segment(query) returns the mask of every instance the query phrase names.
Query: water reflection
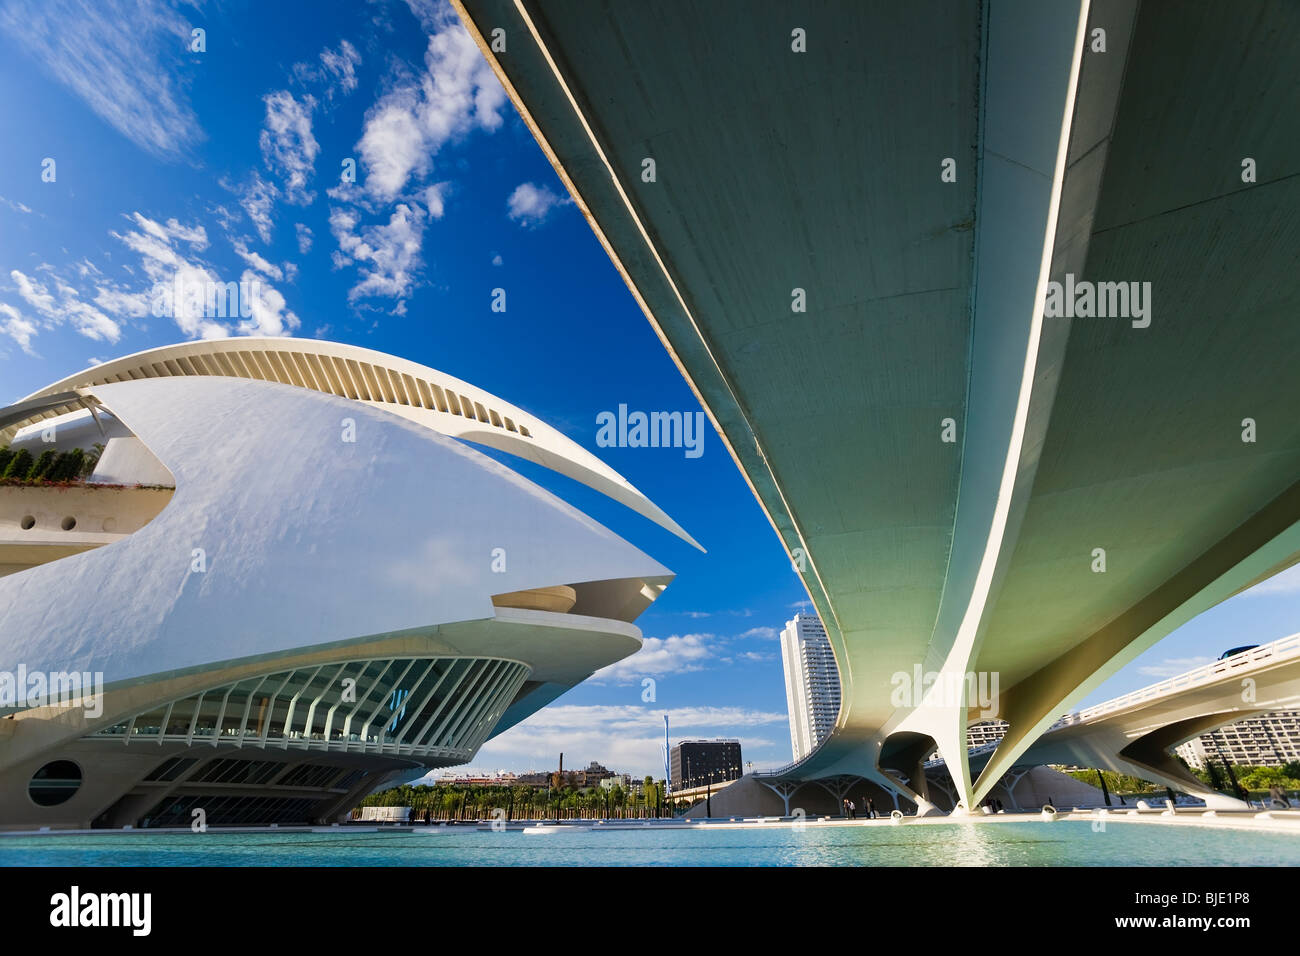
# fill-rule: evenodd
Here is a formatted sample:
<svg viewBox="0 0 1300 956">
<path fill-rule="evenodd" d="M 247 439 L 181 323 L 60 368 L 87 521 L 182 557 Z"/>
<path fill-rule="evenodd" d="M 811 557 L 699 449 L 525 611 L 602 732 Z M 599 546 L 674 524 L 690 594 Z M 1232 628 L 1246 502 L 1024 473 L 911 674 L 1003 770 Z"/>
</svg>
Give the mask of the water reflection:
<svg viewBox="0 0 1300 956">
<path fill-rule="evenodd" d="M 559 832 L 544 838 L 455 827 L 433 836 L 400 831 L 316 833 L 292 832 L 128 833 L 34 837 L 0 837 L 0 866 L 198 866 L 461 866 L 985 866 L 1198 865 L 1248 864 L 1260 866 L 1300 865 L 1300 834 L 1173 827 L 1113 822 L 1100 832 L 1084 821 L 1041 822 L 1033 818 L 995 823 L 811 826 L 798 830 L 783 826 L 736 829 L 644 830 Z"/>
</svg>

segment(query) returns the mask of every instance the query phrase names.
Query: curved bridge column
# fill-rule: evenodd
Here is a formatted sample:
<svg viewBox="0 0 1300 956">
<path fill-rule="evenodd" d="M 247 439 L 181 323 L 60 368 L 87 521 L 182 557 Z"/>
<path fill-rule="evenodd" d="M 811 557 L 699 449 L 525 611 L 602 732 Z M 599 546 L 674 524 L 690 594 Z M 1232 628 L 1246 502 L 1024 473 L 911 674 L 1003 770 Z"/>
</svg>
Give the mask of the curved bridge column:
<svg viewBox="0 0 1300 956">
<path fill-rule="evenodd" d="M 1002 695 L 1002 718 L 1010 723 L 1007 734 L 987 762 L 975 785 L 976 799 L 982 798 L 1055 721 L 1062 711 L 1074 705 L 1131 660 L 1187 621 L 1289 563 L 1300 553 L 1300 482 L 1259 511 L 1253 518 L 1142 601 L 1082 643 Z M 1281 534 L 1272 534 L 1277 527 L 1285 527 Z"/>
<path fill-rule="evenodd" d="M 1126 762 L 1138 768 L 1140 776 L 1204 799 L 1208 808 L 1245 810 L 1249 808 L 1246 802 L 1208 787 L 1177 760 L 1172 753 L 1174 748 L 1187 741 L 1223 726 L 1266 711 L 1262 710 L 1249 712 L 1236 711 L 1216 714 L 1176 722 L 1151 732 L 1135 740 L 1119 752 L 1120 763 Z"/>
<path fill-rule="evenodd" d="M 996 0 L 987 6 L 984 84 L 971 354 L 960 488 L 947 581 L 930 644 L 926 668 L 937 666 L 936 679 L 918 708 L 901 722 L 898 728 L 933 736 L 958 788 L 959 806 L 974 807 L 975 795 L 967 756 L 967 717 L 973 704 L 965 690 L 983 635 L 986 613 L 1013 547 L 1032 484 L 1037 443 L 1045 431 L 1068 325 L 1055 325 L 1044 340 L 1044 299 L 1050 274 L 1070 264 L 1054 258 L 1090 2 L 1043 4 L 1021 0 Z M 1088 193 L 1070 206 L 1071 215 L 1090 216 L 1100 182 L 1098 175 Z M 1075 246 L 1068 258 L 1083 260 L 1083 250 Z M 1060 130 L 1056 137 L 1043 137 L 1044 128 Z M 1039 362 L 1046 356 L 1046 374 L 1039 374 Z M 1024 76 L 1040 78 L 1028 88 Z"/>
</svg>

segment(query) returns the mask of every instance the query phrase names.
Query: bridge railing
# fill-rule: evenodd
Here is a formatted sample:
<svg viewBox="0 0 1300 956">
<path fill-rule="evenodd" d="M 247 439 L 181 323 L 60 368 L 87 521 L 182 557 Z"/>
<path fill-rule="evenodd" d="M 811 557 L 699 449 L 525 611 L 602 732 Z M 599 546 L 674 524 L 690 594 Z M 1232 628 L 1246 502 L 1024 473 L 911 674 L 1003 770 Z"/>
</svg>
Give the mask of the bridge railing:
<svg viewBox="0 0 1300 956">
<path fill-rule="evenodd" d="M 1220 659 L 1195 669 L 1083 710 L 1066 715 L 1050 727 L 1048 731 L 1097 719 L 1101 716 L 1193 687 L 1215 682 L 1227 676 L 1250 672 L 1270 663 L 1300 655 L 1300 634 L 1294 634 L 1224 659 Z"/>
</svg>

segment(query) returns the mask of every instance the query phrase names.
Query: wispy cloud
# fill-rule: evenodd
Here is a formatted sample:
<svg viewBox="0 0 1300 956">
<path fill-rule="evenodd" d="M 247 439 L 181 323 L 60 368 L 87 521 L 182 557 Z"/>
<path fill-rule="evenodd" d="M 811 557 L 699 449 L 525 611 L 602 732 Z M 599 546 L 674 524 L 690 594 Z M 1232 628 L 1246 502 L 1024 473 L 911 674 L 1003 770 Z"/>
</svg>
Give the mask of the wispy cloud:
<svg viewBox="0 0 1300 956">
<path fill-rule="evenodd" d="M 246 243 L 241 240 L 232 241 L 232 247 L 238 256 L 246 263 L 255 270 L 270 278 L 280 281 L 284 276 L 283 270 L 263 257 L 257 252 L 249 250 Z"/>
<path fill-rule="evenodd" d="M 116 4 L 70 0 L 17 0 L 0 6 L 0 29 L 9 34 L 56 79 L 87 104 L 102 119 L 149 153 L 171 161 L 185 156 L 191 145 L 204 139 L 204 133 L 184 91 L 184 74 L 178 70 L 184 58 L 197 54 L 188 53 L 191 25 L 170 5 L 160 0 L 136 0 L 127 10 Z"/>
<path fill-rule="evenodd" d="M 1256 596 L 1277 595 L 1287 595 L 1300 593 L 1300 563 L 1281 572 L 1249 589 L 1245 594 Z"/>
<path fill-rule="evenodd" d="M 51 327 L 70 322 L 79 333 L 94 340 L 115 343 L 121 338 L 121 326 L 93 305 L 83 300 L 77 290 L 53 273 L 52 267 L 42 266 L 53 275 L 50 281 L 53 286 L 15 269 L 10 272 L 10 277 L 23 300 L 40 316 L 44 327 Z M 23 335 L 26 344 L 20 343 L 25 351 L 30 351 L 31 338 L 37 333 L 38 327 L 29 320 L 16 321 L 12 315 L 9 321 L 12 325 L 11 338 L 15 331 Z"/>
<path fill-rule="evenodd" d="M 427 224 L 442 217 L 454 184 L 446 179 L 429 183 L 435 159 L 444 147 L 477 131 L 494 131 L 503 124 L 504 90 L 449 5 L 417 2 L 410 8 L 430 35 L 421 74 L 401 73 L 390 89 L 373 104 L 366 114 L 362 136 L 356 143 L 362 174 L 357 183 L 342 183 L 327 191 L 332 201 L 329 223 L 338 247 L 331 257 L 335 268 L 357 265 L 360 280 L 349 290 L 349 301 L 356 307 L 363 299 L 396 298 L 393 314 L 403 314 L 422 273 L 421 249 Z M 368 217 L 387 211 L 388 221 L 366 222 Z"/>
<path fill-rule="evenodd" d="M 362 58 L 354 46 L 345 39 L 340 42 L 337 52 L 327 47 L 319 54 L 318 64 L 298 63 L 293 68 L 294 77 L 304 83 L 323 86 L 326 98 L 332 100 L 336 94 L 348 94 L 359 86 L 355 68 L 361 64 Z"/>
<path fill-rule="evenodd" d="M 334 265 L 340 268 L 351 263 L 360 266 L 361 281 L 349 290 L 349 301 L 354 303 L 366 297 L 387 297 L 399 300 L 396 310 L 400 315 L 404 310 L 404 300 L 411 293 L 421 267 L 420 250 L 428 215 L 418 203 L 398 203 L 387 224 L 361 226 L 359 212 L 342 209 L 333 209 L 330 216 L 331 230 L 340 246 L 334 255 Z"/>
<path fill-rule="evenodd" d="M 280 192 L 274 185 L 263 178 L 258 172 L 254 172 L 243 186 L 234 186 L 222 180 L 222 186 L 237 194 L 240 206 L 254 227 L 262 243 L 270 243 L 274 223 L 272 215 L 272 210 Z"/>
<path fill-rule="evenodd" d="M 714 636 L 710 634 L 687 634 L 660 638 L 646 638 L 641 649 L 631 656 L 597 671 L 591 679 L 595 681 L 631 681 L 643 677 L 702 670 L 705 664 L 714 654 L 708 643 Z"/>
<path fill-rule="evenodd" d="M 0 202 L 14 211 L 26 214 L 32 214 L 34 210 L 22 203 L 17 201 L 8 199 L 4 196 L 0 196 Z"/>
<path fill-rule="evenodd" d="M 315 197 L 306 187 L 314 172 L 314 164 L 319 151 L 319 145 L 312 132 L 312 115 L 316 102 L 312 96 L 306 95 L 299 99 L 286 89 L 265 95 L 264 100 L 266 111 L 264 126 L 259 139 L 263 159 L 268 168 L 282 176 L 282 193 L 288 202 L 303 205 L 309 204 Z"/>
<path fill-rule="evenodd" d="M 36 355 L 31 346 L 32 339 L 36 334 L 36 326 L 30 321 L 24 318 L 16 308 L 4 303 L 0 303 L 0 331 L 13 340 L 28 355 Z"/>
<path fill-rule="evenodd" d="M 210 290 L 225 289 L 234 285 L 229 275 L 222 276 L 216 267 L 197 254 L 207 249 L 208 237 L 203 226 L 185 226 L 173 218 L 161 223 L 136 212 L 127 217 L 133 228 L 110 234 L 140 258 L 139 268 L 149 284 L 111 282 L 107 280 L 98 283 L 97 303 L 115 304 L 132 312 L 145 307 L 157 312 L 162 304 L 182 333 L 191 338 L 222 338 L 234 334 L 286 335 L 300 327 L 300 319 L 288 308 L 285 298 L 268 280 L 281 278 L 284 272 L 238 239 L 232 243 L 235 253 L 249 266 L 238 276 L 239 304 L 249 315 L 211 315 L 204 301 L 187 295 L 178 302 L 172 292 L 176 288 Z"/>
<path fill-rule="evenodd" d="M 548 187 L 526 182 L 519 185 L 511 194 L 507 201 L 507 214 L 509 219 L 526 228 L 535 228 L 543 224 L 555 209 L 568 205 L 572 200 L 562 197 Z"/>
</svg>

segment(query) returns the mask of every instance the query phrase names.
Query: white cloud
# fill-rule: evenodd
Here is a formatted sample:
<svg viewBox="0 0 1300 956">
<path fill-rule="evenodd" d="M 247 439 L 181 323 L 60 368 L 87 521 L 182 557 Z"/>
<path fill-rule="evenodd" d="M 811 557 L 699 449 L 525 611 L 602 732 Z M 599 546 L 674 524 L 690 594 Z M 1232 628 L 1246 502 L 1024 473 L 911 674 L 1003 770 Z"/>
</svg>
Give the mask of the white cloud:
<svg viewBox="0 0 1300 956">
<path fill-rule="evenodd" d="M 211 288 L 221 284 L 216 274 L 200 261 L 189 260 L 175 249 L 169 238 L 159 238 L 156 230 L 143 225 L 143 231 L 130 231 L 113 235 L 141 257 L 141 265 L 154 287 L 149 292 L 152 301 L 156 301 L 157 296 L 167 294 L 178 284 L 183 288 Z M 224 338 L 230 333 L 226 327 L 204 315 L 202 302 L 183 300 L 179 303 L 170 303 L 172 317 L 181 331 L 191 338 Z M 136 222 L 151 223 L 137 212 L 133 218 Z"/>
<path fill-rule="evenodd" d="M 250 251 L 243 240 L 234 240 L 231 245 L 238 256 L 254 269 L 268 277 L 280 281 L 284 278 L 283 270 L 267 260 L 255 251 Z"/>
<path fill-rule="evenodd" d="M 300 327 L 300 321 L 294 313 L 285 309 L 286 301 L 281 293 L 262 281 L 254 271 L 246 270 L 241 277 L 242 289 L 250 290 L 250 304 L 251 318 L 240 323 L 238 329 L 239 333 L 252 335 L 281 336 Z"/>
<path fill-rule="evenodd" d="M 31 208 L 20 202 L 8 199 L 0 195 L 0 202 L 6 205 L 12 210 L 26 214 L 30 214 L 34 211 Z"/>
<path fill-rule="evenodd" d="M 667 638 L 646 638 L 641 649 L 629 657 L 608 666 L 596 672 L 591 679 L 596 681 L 607 680 L 625 682 L 649 675 L 658 675 L 696 671 L 703 669 L 704 663 L 714 655 L 707 643 L 714 636 L 707 634 L 672 635 Z"/>
<path fill-rule="evenodd" d="M 493 266 L 499 267 L 503 265 L 503 257 L 499 254 L 494 254 L 491 261 Z"/>
<path fill-rule="evenodd" d="M 296 223 L 295 228 L 299 252 L 304 255 L 308 253 L 312 247 L 313 233 L 311 229 L 302 223 Z"/>
<path fill-rule="evenodd" d="M 412 173 L 426 171 L 429 165 L 429 153 L 424 144 L 423 132 L 414 111 L 416 107 L 416 93 L 406 90 L 393 95 L 395 99 L 379 104 L 368 118 L 363 138 L 357 145 L 367 170 L 365 181 L 367 190 L 373 195 L 385 200 L 391 200 L 404 188 Z"/>
<path fill-rule="evenodd" d="M 79 298 L 79 293 L 74 289 L 60 282 L 58 288 L 62 299 L 60 307 L 76 327 L 79 333 L 94 340 L 115 343 L 121 338 L 120 325 L 102 312 Z"/>
<path fill-rule="evenodd" d="M 258 173 L 254 173 L 248 185 L 238 190 L 240 205 L 254 226 L 262 242 L 270 243 L 273 224 L 271 210 L 279 192 L 274 185 L 265 181 Z"/>
<path fill-rule="evenodd" d="M 301 325 L 281 293 L 268 280 L 282 280 L 287 272 L 247 247 L 245 239 L 231 241 L 235 252 L 247 265 L 237 283 L 224 280 L 212 266 L 197 255 L 208 247 L 208 236 L 202 225 L 186 225 L 173 218 L 161 222 L 137 212 L 125 216 L 131 227 L 110 234 L 139 257 L 138 265 L 123 261 L 119 266 L 129 279 L 117 282 L 85 259 L 69 267 L 67 273 L 94 285 L 93 303 L 83 300 L 81 293 L 45 264 L 38 271 L 50 274 L 50 280 L 38 279 L 15 269 L 9 274 L 18 292 L 39 317 L 34 322 L 5 310 L 0 330 L 27 348 L 40 328 L 69 323 L 88 338 L 115 344 L 122 336 L 122 319 L 169 314 L 183 333 L 192 338 L 221 338 L 234 334 L 289 335 Z M 180 301 L 175 301 L 178 288 L 181 292 Z"/>
<path fill-rule="evenodd" d="M 349 291 L 349 301 L 354 302 L 365 297 L 387 297 L 403 299 L 412 291 L 420 263 L 420 252 L 427 215 L 417 203 L 399 203 L 394 210 L 388 224 L 359 227 L 359 213 L 336 208 L 330 212 L 331 231 L 340 245 L 335 257 L 335 266 L 357 263 L 362 280 Z"/>
<path fill-rule="evenodd" d="M 441 219 L 445 210 L 445 194 L 450 184 L 445 182 L 429 186 L 422 193 L 430 217 L 434 219 Z"/>
<path fill-rule="evenodd" d="M 121 338 L 121 330 L 119 324 L 88 303 L 81 300 L 78 292 L 56 277 L 54 281 L 56 295 L 50 292 L 48 287 L 17 270 L 12 270 L 10 274 L 22 298 L 44 318 L 48 327 L 70 321 L 79 333 L 91 339 L 114 343 Z"/>
<path fill-rule="evenodd" d="M 185 227 L 174 218 L 168 219 L 164 225 L 149 219 L 136 211 L 130 218 L 138 226 L 160 241 L 169 243 L 175 238 L 193 245 L 200 251 L 207 247 L 208 241 L 205 229 L 201 226 Z"/>
<path fill-rule="evenodd" d="M 98 286 L 94 302 L 107 312 L 123 314 L 131 317 L 142 318 L 148 316 L 150 306 L 147 293 L 141 292 L 132 293 L 115 286 Z"/>
<path fill-rule="evenodd" d="M 53 314 L 55 309 L 55 298 L 49 294 L 46 287 L 27 276 L 19 270 L 12 270 L 10 276 L 15 281 L 19 293 L 25 301 L 43 314 Z"/>
<path fill-rule="evenodd" d="M 31 346 L 31 340 L 37 333 L 37 328 L 33 323 L 26 319 L 13 307 L 4 303 L 0 303 L 0 331 L 14 340 L 23 351 L 29 355 L 36 355 Z"/>
<path fill-rule="evenodd" d="M 260 135 L 259 142 L 264 160 L 268 168 L 284 176 L 283 195 L 287 201 L 303 205 L 309 204 L 314 198 L 314 194 L 306 190 L 307 183 L 314 173 L 314 163 L 319 151 L 319 145 L 313 135 L 311 115 L 316 102 L 310 95 L 298 100 L 286 89 L 268 94 L 263 98 L 266 108 L 265 126 Z"/>
<path fill-rule="evenodd" d="M 776 628 L 768 626 L 757 626 L 747 630 L 740 635 L 741 639 L 748 638 L 753 638 L 774 639 L 779 637 L 779 632 Z"/>
<path fill-rule="evenodd" d="M 512 193 L 507 201 L 508 218 L 526 228 L 535 228 L 541 225 L 555 209 L 569 204 L 571 200 L 560 196 L 546 186 L 538 186 L 532 183 L 521 183 Z"/>
<path fill-rule="evenodd" d="M 397 299 L 393 314 L 405 314 L 407 297 L 414 291 L 422 264 L 420 253 L 427 222 L 443 218 L 452 182 L 427 183 L 436 156 L 444 146 L 479 130 L 491 132 L 503 125 L 504 90 L 452 9 L 446 4 L 420 3 L 411 8 L 429 35 L 422 72 L 416 77 L 406 73 L 367 111 L 361 136 L 356 145 L 363 173 L 358 183 L 340 183 L 325 191 L 338 205 L 330 210 L 330 229 L 339 246 L 330 257 L 336 269 L 356 264 L 361 278 L 349 292 L 349 302 L 384 297 Z M 348 70 L 341 59 L 322 55 L 323 68 L 345 84 Z M 391 203 L 388 223 L 363 224 L 361 216 L 378 213 Z M 341 46 L 339 56 L 351 63 L 348 50 Z"/>
<path fill-rule="evenodd" d="M 209 290 L 229 287 L 209 264 L 180 250 L 176 244 L 185 242 L 198 249 L 206 248 L 206 235 L 200 227 L 188 229 L 171 219 L 164 227 L 136 212 L 130 219 L 140 228 L 113 235 L 141 257 L 141 268 L 153 285 L 135 294 L 149 296 L 151 308 L 163 301 L 179 329 L 188 337 L 207 339 L 224 338 L 233 333 L 282 335 L 299 326 L 299 319 L 286 309 L 283 296 L 251 270 L 245 270 L 241 276 L 240 305 L 251 311 L 248 317 L 212 315 L 201 297 L 186 294 L 178 303 L 171 292 L 179 286 L 183 290 Z M 253 252 L 244 258 L 266 261 Z"/>
<path fill-rule="evenodd" d="M 432 30 L 425 58 L 426 71 L 417 81 L 400 84 L 378 101 L 367 114 L 365 128 L 357 147 L 366 170 L 365 189 L 372 198 L 387 202 L 397 198 L 413 175 L 424 176 L 429 170 L 432 157 L 446 144 L 476 129 L 492 132 L 503 123 L 501 111 L 506 99 L 504 90 L 466 30 L 448 7 L 422 16 L 427 28 Z"/>
<path fill-rule="evenodd" d="M 1286 595 L 1300 593 L 1300 564 L 1289 568 L 1254 586 L 1244 593 L 1252 596 L 1271 595 L 1281 594 Z"/>
<path fill-rule="evenodd" d="M 12 36 L 61 83 L 87 104 L 101 118 L 145 150 L 164 159 L 178 159 L 205 136 L 177 78 L 184 74 L 175 67 L 188 53 L 191 25 L 162 0 L 137 0 L 127 12 L 113 5 L 69 0 L 20 0 L 0 5 L 0 29 Z"/>
<path fill-rule="evenodd" d="M 337 91 L 346 94 L 355 90 L 358 84 L 356 69 L 362 62 L 361 56 L 352 44 L 345 39 L 340 41 L 338 52 L 326 47 L 319 56 L 319 67 L 303 63 L 295 64 L 293 72 L 295 77 L 301 82 L 322 84 L 326 86 L 325 95 L 331 101 Z"/>
</svg>

